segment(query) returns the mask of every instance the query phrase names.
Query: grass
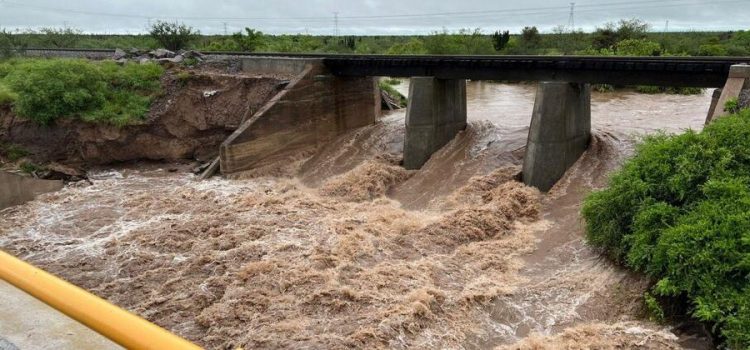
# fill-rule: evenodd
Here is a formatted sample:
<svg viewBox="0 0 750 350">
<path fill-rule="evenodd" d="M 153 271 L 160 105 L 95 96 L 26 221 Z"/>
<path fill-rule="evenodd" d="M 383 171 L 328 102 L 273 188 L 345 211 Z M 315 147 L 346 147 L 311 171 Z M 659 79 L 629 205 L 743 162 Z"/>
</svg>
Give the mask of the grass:
<svg viewBox="0 0 750 350">
<path fill-rule="evenodd" d="M 9 161 L 14 162 L 24 157 L 29 155 L 30 153 L 21 147 L 17 145 L 11 144 L 0 144 L 0 150 L 5 156 Z"/>
<path fill-rule="evenodd" d="M 121 126 L 139 123 L 144 119 L 153 98 L 161 92 L 160 78 L 164 72 L 163 68 L 153 63 L 145 64 L 129 63 L 122 66 L 110 61 L 97 62 L 75 59 L 17 59 L 0 64 L 0 100 L 12 104 L 14 112 L 21 117 L 29 119 L 43 125 L 49 125 L 62 118 L 73 118 L 88 122 L 103 123 Z M 3 99 L 3 95 L 9 96 Z"/>
<path fill-rule="evenodd" d="M 394 78 L 387 78 L 382 80 L 383 83 L 389 85 L 398 85 L 402 83 L 402 81 L 398 79 Z"/>
<path fill-rule="evenodd" d="M 30 162 L 24 162 L 19 165 L 19 170 L 20 170 L 24 173 L 30 174 L 32 175 L 36 174 L 36 173 L 44 170 L 44 168 Z"/>
<path fill-rule="evenodd" d="M 737 114 L 718 119 L 699 133 L 690 131 L 680 135 L 650 135 L 637 148 L 636 155 L 611 177 L 608 188 L 588 195 L 581 210 L 585 219 L 588 242 L 606 253 L 609 257 L 651 277 L 655 283 L 650 295 L 677 303 L 686 299 L 692 316 L 704 322 L 732 349 L 744 349 L 750 346 L 750 110 L 743 110 Z M 660 315 L 653 298 L 646 298 L 652 315 Z"/>
</svg>

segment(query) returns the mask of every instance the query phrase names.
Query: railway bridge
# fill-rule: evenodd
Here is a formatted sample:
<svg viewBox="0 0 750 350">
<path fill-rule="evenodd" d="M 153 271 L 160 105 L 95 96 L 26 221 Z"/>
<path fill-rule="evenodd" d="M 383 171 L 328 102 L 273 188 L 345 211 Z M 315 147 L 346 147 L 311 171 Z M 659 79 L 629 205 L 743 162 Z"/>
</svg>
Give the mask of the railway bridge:
<svg viewBox="0 0 750 350">
<path fill-rule="evenodd" d="M 466 80 L 539 81 L 523 165 L 523 181 L 546 192 L 587 149 L 591 133 L 590 84 L 680 86 L 684 87 L 725 88 L 716 92 L 707 120 L 723 114 L 723 102 L 737 96 L 750 77 L 750 66 L 743 65 L 749 58 L 643 57 L 521 56 L 401 56 L 245 54 L 242 59 L 243 71 L 261 73 L 292 74 L 296 77 L 266 106 L 245 121 L 221 146 L 219 163 L 222 172 L 227 173 L 250 169 L 295 150 L 321 143 L 342 132 L 374 123 L 379 112 L 380 96 L 377 91 L 376 78 L 382 76 L 411 78 L 404 148 L 404 166 L 409 169 L 417 169 L 467 125 Z"/>
</svg>

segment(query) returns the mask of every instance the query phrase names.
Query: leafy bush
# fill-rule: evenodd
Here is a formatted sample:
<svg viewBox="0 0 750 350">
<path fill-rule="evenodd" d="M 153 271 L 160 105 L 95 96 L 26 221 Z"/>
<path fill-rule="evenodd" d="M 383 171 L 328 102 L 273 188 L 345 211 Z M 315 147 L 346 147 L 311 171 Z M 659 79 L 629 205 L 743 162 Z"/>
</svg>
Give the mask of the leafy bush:
<svg viewBox="0 0 750 350">
<path fill-rule="evenodd" d="M 175 51 L 185 48 L 200 35 L 199 31 L 182 23 L 158 21 L 152 25 L 149 34 L 161 45 L 167 49 Z"/>
<path fill-rule="evenodd" d="M 705 44 L 699 46 L 699 50 L 698 55 L 701 56 L 724 56 L 728 55 L 728 49 L 723 46 L 719 44 Z"/>
<path fill-rule="evenodd" d="M 104 80 L 104 76 L 96 66 L 81 60 L 35 60 L 19 64 L 3 79 L 18 96 L 14 104 L 14 111 L 20 116 L 34 120 L 41 124 L 48 124 L 59 117 L 71 116 L 78 113 L 90 111 L 98 108 L 103 105 L 106 99 L 107 85 Z"/>
<path fill-rule="evenodd" d="M 134 123 L 143 118 L 149 108 L 152 97 L 161 90 L 160 78 L 164 69 L 155 64 L 138 64 L 132 63 L 121 66 L 110 61 L 98 63 L 84 60 L 61 59 L 41 60 L 20 60 L 5 66 L 9 71 L 5 77 L 0 76 L 0 86 L 7 86 L 13 99 L 13 109 L 19 116 L 33 120 L 40 124 L 47 125 L 60 118 L 69 117 L 77 117 L 87 121 L 104 122 L 122 126 L 128 124 Z"/>
<path fill-rule="evenodd" d="M 733 98 L 726 101 L 724 107 L 724 111 L 731 113 L 735 113 L 739 112 L 740 107 L 739 105 L 739 101 L 737 98 Z"/>
<path fill-rule="evenodd" d="M 424 44 L 420 39 L 413 38 L 405 43 L 399 43 L 395 44 L 389 48 L 386 52 L 386 54 L 393 55 L 413 55 L 424 54 L 428 52 Z"/>
<path fill-rule="evenodd" d="M 725 339 L 729 347 L 738 349 L 750 346 L 750 110 L 745 110 L 736 115 L 721 118 L 705 128 L 702 133 L 690 132 L 675 136 L 663 135 L 649 136 L 638 146 L 636 155 L 611 177 L 609 187 L 587 196 L 582 209 L 589 243 L 600 248 L 612 258 L 648 275 L 656 281 L 652 295 L 689 300 L 692 316 L 714 326 L 714 330 Z"/>
<path fill-rule="evenodd" d="M 661 45 L 658 43 L 644 39 L 627 39 L 621 41 L 616 44 L 616 54 L 624 56 L 660 56 L 662 52 Z"/>
<path fill-rule="evenodd" d="M 4 29 L 0 29 L 0 59 L 12 57 L 24 52 L 27 44 L 20 35 L 15 34 Z"/>
<path fill-rule="evenodd" d="M 0 106 L 12 104 L 18 97 L 14 92 L 10 90 L 10 88 L 5 85 L 1 82 L 0 83 Z"/>
</svg>

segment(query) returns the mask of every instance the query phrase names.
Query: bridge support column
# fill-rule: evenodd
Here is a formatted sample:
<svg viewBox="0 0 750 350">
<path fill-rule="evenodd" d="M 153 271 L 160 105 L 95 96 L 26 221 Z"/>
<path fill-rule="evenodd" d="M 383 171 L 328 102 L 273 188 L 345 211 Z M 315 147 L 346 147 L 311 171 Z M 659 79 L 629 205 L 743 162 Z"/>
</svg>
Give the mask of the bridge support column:
<svg viewBox="0 0 750 350">
<path fill-rule="evenodd" d="M 591 133 L 590 88 L 589 84 L 584 84 L 561 82 L 539 82 L 527 144 L 523 167 L 523 182 L 528 185 L 536 187 L 542 191 L 548 191 L 577 160 L 588 147 Z"/>
<path fill-rule="evenodd" d="M 730 114 L 723 109 L 727 101 L 738 98 L 743 89 L 750 88 L 750 65 L 742 64 L 737 65 L 732 65 L 725 85 L 722 90 L 716 102 L 712 101 L 711 107 L 705 123 L 707 125 L 714 119 Z M 714 94 L 714 100 L 716 97 Z"/>
<path fill-rule="evenodd" d="M 466 83 L 465 79 L 455 79 L 447 80 L 430 77 L 415 77 L 411 79 L 408 105 L 406 115 L 406 129 L 404 147 L 404 168 L 409 169 L 419 169 L 430 158 L 432 154 L 453 139 L 457 133 L 466 128 L 467 122 Z"/>
</svg>

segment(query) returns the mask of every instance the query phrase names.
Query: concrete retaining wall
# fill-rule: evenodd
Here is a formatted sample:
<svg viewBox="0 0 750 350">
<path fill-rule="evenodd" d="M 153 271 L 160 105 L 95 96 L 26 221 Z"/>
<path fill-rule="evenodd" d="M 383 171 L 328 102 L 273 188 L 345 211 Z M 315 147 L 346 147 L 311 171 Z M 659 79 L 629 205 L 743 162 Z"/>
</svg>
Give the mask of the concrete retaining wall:
<svg viewBox="0 0 750 350">
<path fill-rule="evenodd" d="M 336 136 L 349 130 L 374 123 L 380 112 L 380 97 L 376 78 L 345 78 L 332 76 L 322 64 L 322 60 L 265 58 L 247 58 L 243 62 L 243 67 L 246 71 L 261 74 L 289 74 L 298 73 L 285 88 L 256 113 L 245 121 L 222 145 L 220 151 L 220 168 L 222 173 L 231 173 L 249 169 L 282 159 L 298 152 L 319 146 Z"/>
<path fill-rule="evenodd" d="M 590 86 L 585 84 L 558 82 L 541 82 L 538 87 L 527 144 L 523 167 L 523 180 L 525 184 L 536 187 L 542 191 L 548 191 L 578 159 L 587 148 L 590 140 L 591 133 Z"/>
<path fill-rule="evenodd" d="M 457 133 L 466 128 L 467 120 L 466 81 L 462 79 L 445 80 L 428 77 L 415 77 L 411 79 L 408 105 L 406 116 L 406 131 L 404 147 L 404 168 L 409 169 L 419 169 L 431 156 L 435 152 L 453 139 Z"/>
<path fill-rule="evenodd" d="M 5 172 L 0 172 L 0 210 L 12 206 L 22 204 L 33 199 L 40 194 L 57 191 L 63 188 L 63 182 L 59 180 L 42 180 Z"/>
</svg>

